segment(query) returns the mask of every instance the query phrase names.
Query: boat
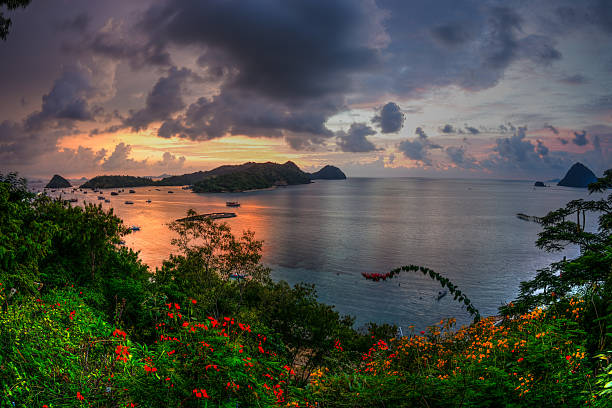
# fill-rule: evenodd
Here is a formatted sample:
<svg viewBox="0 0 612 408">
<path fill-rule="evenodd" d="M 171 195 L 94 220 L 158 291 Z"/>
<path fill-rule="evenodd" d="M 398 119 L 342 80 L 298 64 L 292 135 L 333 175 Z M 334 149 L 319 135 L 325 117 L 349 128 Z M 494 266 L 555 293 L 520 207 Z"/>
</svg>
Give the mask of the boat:
<svg viewBox="0 0 612 408">
<path fill-rule="evenodd" d="M 107 203 L 110 203 L 110 200 L 108 199 L 103 200 Z"/>
<path fill-rule="evenodd" d="M 98 198 L 97 196 L 98 200 L 104 200 L 105 199 L 104 196 L 98 196 Z"/>
<path fill-rule="evenodd" d="M 167 192 L 173 194 L 175 192 L 171 191 L 169 191 Z"/>
<path fill-rule="evenodd" d="M 87 191 L 83 191 L 83 194 L 87 194 Z"/>
<path fill-rule="evenodd" d="M 183 190 L 188 190 L 192 189 L 192 186 L 185 186 L 181 187 Z"/>
<path fill-rule="evenodd" d="M 134 225 L 130 227 L 129 226 L 129 230 L 134 231 L 140 231 L 141 228 L 138 226 L 134 226 Z"/>
<path fill-rule="evenodd" d="M 153 202 L 149 199 L 145 201 L 148 203 L 150 203 Z"/>
<path fill-rule="evenodd" d="M 71 198 L 66 201 L 70 202 L 78 202 L 78 199 L 76 198 Z"/>
<path fill-rule="evenodd" d="M 132 201 L 125 201 L 125 204 L 134 204 L 134 202 Z"/>
<path fill-rule="evenodd" d="M 226 201 L 226 206 L 229 207 L 240 207 L 241 204 L 239 202 L 233 201 L 228 201 L 227 203 Z"/>
<path fill-rule="evenodd" d="M 131 194 L 136 192 L 134 191 L 136 190 L 129 190 L 129 194 L 130 192 Z"/>
<path fill-rule="evenodd" d="M 445 290 L 441 291 L 439 291 L 437 297 L 438 302 L 441 299 L 445 296 L 447 295 L 447 291 Z"/>
<path fill-rule="evenodd" d="M 114 192 L 114 191 L 110 193 L 112 196 L 115 196 L 119 194 L 118 192 Z"/>
<path fill-rule="evenodd" d="M 157 191 L 162 191 L 158 188 L 154 189 Z"/>
</svg>

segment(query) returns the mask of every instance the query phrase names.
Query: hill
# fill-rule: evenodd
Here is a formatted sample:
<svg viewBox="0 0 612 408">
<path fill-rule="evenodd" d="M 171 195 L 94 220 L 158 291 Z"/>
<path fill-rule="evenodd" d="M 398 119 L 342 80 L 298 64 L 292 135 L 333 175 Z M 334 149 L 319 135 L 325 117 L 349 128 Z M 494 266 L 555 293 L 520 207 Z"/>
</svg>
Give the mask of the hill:
<svg viewBox="0 0 612 408">
<path fill-rule="evenodd" d="M 134 187 L 149 186 L 156 185 L 156 182 L 148 178 L 142 177 L 113 175 L 110 176 L 104 175 L 95 177 L 80 186 L 80 188 L 88 188 L 92 189 L 103 188 Z"/>
<path fill-rule="evenodd" d="M 338 167 L 327 165 L 317 172 L 310 174 L 303 171 L 293 162 L 289 161 L 283 164 L 269 162 L 263 163 L 248 162 L 238 165 L 223 165 L 208 171 L 201 171 L 174 176 L 169 176 L 157 181 L 145 177 L 123 176 L 96 176 L 79 187 L 84 188 L 115 188 L 149 186 L 173 186 L 194 185 L 194 192 L 233 192 L 273 187 L 279 185 L 307 184 L 313 179 L 346 179 L 345 175 Z"/>
<path fill-rule="evenodd" d="M 310 183 L 311 178 L 309 174 L 304 172 L 296 165 L 292 161 L 281 164 L 269 162 L 265 163 L 255 163 L 251 162 L 235 166 L 222 166 L 207 173 L 204 179 L 195 183 L 193 188 L 194 192 L 237 192 L 256 189 L 262 189 L 277 186 L 288 185 L 305 184 Z"/>
<path fill-rule="evenodd" d="M 597 178 L 593 172 L 588 168 L 581 163 L 577 162 L 570 168 L 564 177 L 557 185 L 561 186 L 582 188 L 586 188 L 591 183 L 597 181 Z"/>
<path fill-rule="evenodd" d="M 45 187 L 46 188 L 69 188 L 73 186 L 67 180 L 61 176 L 56 174 L 52 178 L 49 182 Z"/>
<path fill-rule="evenodd" d="M 315 173 L 311 173 L 311 179 L 316 180 L 314 179 L 333 180 L 343 180 L 347 178 L 345 174 L 337 167 L 331 165 L 327 165 Z"/>
</svg>

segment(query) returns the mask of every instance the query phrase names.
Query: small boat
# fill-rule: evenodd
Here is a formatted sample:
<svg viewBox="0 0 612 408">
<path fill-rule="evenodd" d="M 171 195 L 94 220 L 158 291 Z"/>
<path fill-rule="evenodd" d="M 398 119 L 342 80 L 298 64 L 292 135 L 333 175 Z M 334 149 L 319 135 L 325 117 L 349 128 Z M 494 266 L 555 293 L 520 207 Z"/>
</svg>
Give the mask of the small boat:
<svg viewBox="0 0 612 408">
<path fill-rule="evenodd" d="M 76 198 L 71 198 L 66 201 L 70 202 L 78 202 L 78 199 Z"/>
<path fill-rule="evenodd" d="M 103 200 L 107 203 L 110 203 L 110 200 L 108 199 Z"/>
<path fill-rule="evenodd" d="M 132 201 L 125 201 L 125 204 L 134 204 L 134 202 Z"/>
<path fill-rule="evenodd" d="M 130 227 L 129 226 L 129 230 L 134 231 L 140 231 L 141 228 L 138 226 L 134 226 L 134 225 Z"/>
<path fill-rule="evenodd" d="M 110 193 L 112 196 L 115 196 L 119 194 L 118 192 L 114 192 L 114 191 Z"/>
<path fill-rule="evenodd" d="M 226 206 L 229 207 L 240 207 L 241 204 L 239 202 L 233 201 L 228 201 L 227 203 L 226 201 Z"/>
<path fill-rule="evenodd" d="M 129 194 L 130 192 L 131 194 L 136 192 L 134 191 L 136 190 L 129 190 Z"/>
<path fill-rule="evenodd" d="M 158 188 L 154 189 L 157 191 L 162 191 Z"/>
<path fill-rule="evenodd" d="M 97 196 L 98 200 L 104 200 L 105 199 L 104 196 L 98 196 L 98 198 Z"/>
<path fill-rule="evenodd" d="M 166 192 L 172 194 L 175 192 L 171 191 Z"/>
<path fill-rule="evenodd" d="M 153 202 L 149 199 L 145 201 L 148 203 L 150 203 Z"/>
<path fill-rule="evenodd" d="M 438 302 L 441 299 L 445 296 L 447 295 L 447 291 L 445 290 L 441 291 L 439 291 L 437 297 Z"/>
<path fill-rule="evenodd" d="M 192 189 L 192 186 L 185 186 L 181 187 L 183 190 L 188 190 Z"/>
<path fill-rule="evenodd" d="M 83 191 L 83 194 L 87 194 L 87 191 Z"/>
</svg>

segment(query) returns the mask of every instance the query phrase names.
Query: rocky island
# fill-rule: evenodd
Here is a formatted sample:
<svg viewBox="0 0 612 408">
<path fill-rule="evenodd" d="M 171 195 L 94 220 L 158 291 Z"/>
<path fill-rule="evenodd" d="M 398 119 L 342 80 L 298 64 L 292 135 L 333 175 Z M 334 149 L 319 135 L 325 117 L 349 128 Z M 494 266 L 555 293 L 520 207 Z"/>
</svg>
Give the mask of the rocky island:
<svg viewBox="0 0 612 408">
<path fill-rule="evenodd" d="M 45 187 L 45 188 L 58 189 L 64 188 L 68 188 L 72 187 L 72 186 L 69 181 L 62 177 L 62 176 L 55 174 L 49 182 Z"/>
<path fill-rule="evenodd" d="M 597 181 L 597 177 L 591 170 L 581 163 L 577 162 L 570 168 L 564 177 L 557 185 L 560 186 L 582 188 L 586 188 L 589 184 Z"/>
<path fill-rule="evenodd" d="M 209 171 L 201 171 L 175 176 L 169 176 L 157 181 L 150 178 L 129 176 L 96 176 L 79 187 L 84 188 L 116 188 L 150 186 L 176 186 L 191 185 L 194 192 L 237 192 L 283 186 L 302 184 L 307 184 L 316 179 L 335 180 L 341 180 L 346 179 L 346 175 L 337 167 L 328 165 L 313 174 L 302 171 L 294 162 L 288 161 L 283 164 L 269 162 L 263 163 L 248 162 L 240 165 L 224 165 Z"/>
</svg>

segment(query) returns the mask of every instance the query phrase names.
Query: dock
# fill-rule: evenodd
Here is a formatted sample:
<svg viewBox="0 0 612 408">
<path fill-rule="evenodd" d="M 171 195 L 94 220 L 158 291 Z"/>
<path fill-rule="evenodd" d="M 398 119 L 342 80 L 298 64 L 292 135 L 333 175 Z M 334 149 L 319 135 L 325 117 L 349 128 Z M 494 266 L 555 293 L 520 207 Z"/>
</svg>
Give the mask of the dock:
<svg viewBox="0 0 612 408">
<path fill-rule="evenodd" d="M 214 219 L 233 218 L 237 216 L 236 213 L 230 212 L 221 212 L 219 213 L 213 213 L 201 214 L 193 216 L 183 218 L 175 220 L 178 222 L 191 221 L 202 221 L 206 219 Z"/>
</svg>

